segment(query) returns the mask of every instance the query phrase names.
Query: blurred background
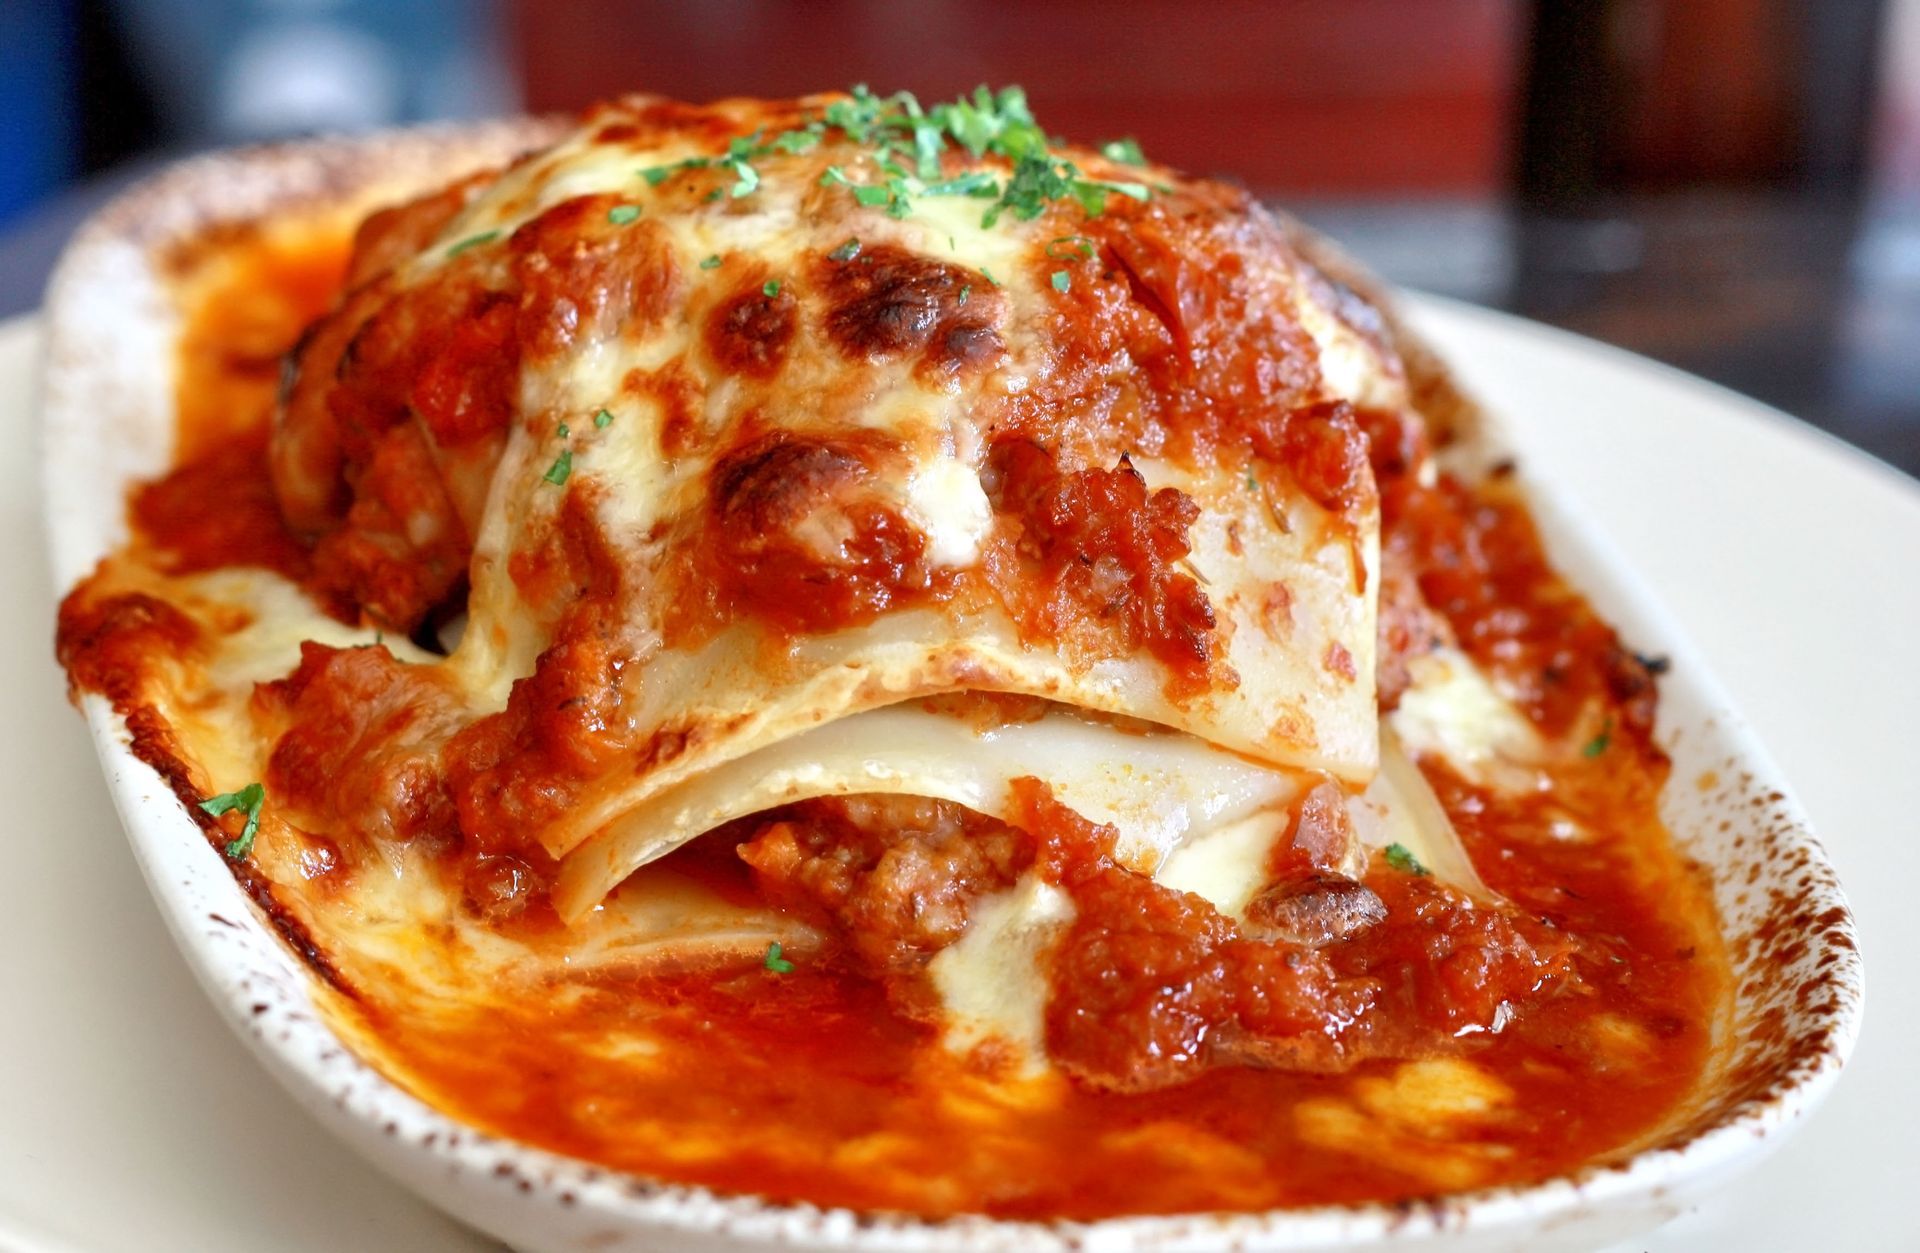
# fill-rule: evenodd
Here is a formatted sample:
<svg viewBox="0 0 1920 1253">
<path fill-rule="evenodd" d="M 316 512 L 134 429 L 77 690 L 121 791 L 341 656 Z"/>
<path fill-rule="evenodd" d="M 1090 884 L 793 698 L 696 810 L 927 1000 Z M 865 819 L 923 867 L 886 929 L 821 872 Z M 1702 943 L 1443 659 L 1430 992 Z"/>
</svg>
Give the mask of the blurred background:
<svg viewBox="0 0 1920 1253">
<path fill-rule="evenodd" d="M 0 316 L 33 308 L 61 243 L 90 208 L 163 162 L 205 147 L 435 118 L 570 108 L 633 87 L 697 100 L 725 94 L 791 94 L 859 81 L 936 100 L 984 83 L 1024 83 L 1047 128 L 1083 140 L 1135 135 L 1152 157 L 1198 172 L 1228 174 L 1332 233 L 1390 280 L 1514 311 L 1640 351 L 1778 405 L 1909 471 L 1920 474 L 1920 0 L 892 0 L 0 0 Z"/>
</svg>

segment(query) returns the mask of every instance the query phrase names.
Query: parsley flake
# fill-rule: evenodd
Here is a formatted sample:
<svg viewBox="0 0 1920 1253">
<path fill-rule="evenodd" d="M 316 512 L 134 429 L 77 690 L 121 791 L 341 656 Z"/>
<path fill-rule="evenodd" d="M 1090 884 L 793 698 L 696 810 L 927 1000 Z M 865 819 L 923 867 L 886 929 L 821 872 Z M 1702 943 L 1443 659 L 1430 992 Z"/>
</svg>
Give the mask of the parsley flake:
<svg viewBox="0 0 1920 1253">
<path fill-rule="evenodd" d="M 784 132 L 771 141 L 770 147 L 788 153 L 796 154 L 809 150 L 820 142 L 820 133 L 816 130 L 796 130 Z"/>
<path fill-rule="evenodd" d="M 606 408 L 599 409 L 593 418 L 596 429 L 605 429 L 613 420 L 613 416 Z"/>
<path fill-rule="evenodd" d="M 736 159 L 728 162 L 729 168 L 735 173 L 737 181 L 731 186 L 730 193 L 733 198 L 741 198 L 756 190 L 760 182 L 760 177 L 756 168 L 744 159 Z"/>
<path fill-rule="evenodd" d="M 607 218 L 610 223 L 617 225 L 627 225 L 638 219 L 642 211 L 638 205 L 621 204 L 610 208 L 607 214 Z"/>
<path fill-rule="evenodd" d="M 1124 137 L 1102 143 L 1099 149 L 1104 157 L 1117 163 L 1139 166 L 1146 164 L 1146 160 L 1137 140 L 1132 137 Z"/>
<path fill-rule="evenodd" d="M 984 266 L 980 268 L 980 272 L 985 279 L 993 286 L 997 288 L 1003 285 L 991 274 L 991 272 Z"/>
<path fill-rule="evenodd" d="M 471 248 L 494 241 L 500 237 L 501 231 L 496 229 L 480 233 L 461 240 L 450 247 L 446 255 L 450 258 L 458 255 Z"/>
<path fill-rule="evenodd" d="M 1069 273 L 1064 270 L 1055 270 L 1051 276 L 1051 283 L 1056 292 L 1067 293 L 1070 288 L 1071 279 Z"/>
<path fill-rule="evenodd" d="M 782 943 L 775 941 L 769 944 L 764 961 L 764 969 L 776 974 L 784 974 L 791 973 L 795 968 L 795 964 L 782 956 Z"/>
<path fill-rule="evenodd" d="M 707 257 L 699 263 L 699 267 L 703 270 L 710 270 L 719 267 L 722 263 L 719 255 L 715 254 Z"/>
<path fill-rule="evenodd" d="M 925 184 L 921 189 L 921 194 L 937 196 L 964 196 L 986 198 L 1000 194 L 998 180 L 992 173 L 985 171 L 973 171 L 956 177 Z M 953 241 L 950 235 L 950 246 Z"/>
<path fill-rule="evenodd" d="M 963 284 L 959 290 L 957 297 L 957 304 L 963 305 L 968 302 L 970 296 L 971 286 Z"/>
<path fill-rule="evenodd" d="M 778 296 L 781 290 L 782 285 L 780 280 L 769 280 L 763 285 L 762 290 L 764 296 L 770 299 Z"/>
<path fill-rule="evenodd" d="M 1610 745 L 1613 723 L 1610 717 L 1604 721 L 1601 731 L 1583 746 L 1581 751 L 1584 758 L 1593 759 L 1605 753 Z"/>
<path fill-rule="evenodd" d="M 706 168 L 712 164 L 711 158 L 693 157 L 684 160 L 664 165 L 643 169 L 639 172 L 650 187 L 656 187 L 680 173 L 691 170 Z"/>
<path fill-rule="evenodd" d="M 1092 259 L 1095 254 L 1094 241 L 1083 235 L 1069 235 L 1055 238 L 1047 244 L 1045 251 L 1048 258 L 1058 260 L 1070 260 L 1077 256 L 1083 260 Z"/>
<path fill-rule="evenodd" d="M 563 449 L 543 476 L 545 482 L 558 486 L 563 485 L 567 482 L 571 472 L 572 456 L 571 449 Z"/>
<path fill-rule="evenodd" d="M 570 428 L 567 423 L 562 422 L 558 424 L 556 431 L 556 437 L 564 439 L 570 435 Z"/>
<path fill-rule="evenodd" d="M 218 817 L 234 810 L 244 810 L 246 820 L 240 836 L 225 846 L 225 853 L 232 860 L 241 860 L 248 857 L 256 837 L 265 796 L 264 785 L 256 781 L 236 791 L 220 794 L 200 801 L 200 809 L 211 816 Z"/>
<path fill-rule="evenodd" d="M 1400 843 L 1396 842 L 1388 845 L 1384 852 L 1385 859 L 1392 868 L 1417 877 L 1426 875 L 1430 873 L 1410 850 Z"/>
<path fill-rule="evenodd" d="M 860 240 L 856 237 L 851 237 L 828 254 L 830 260 L 843 263 L 852 260 L 858 256 L 862 247 Z"/>
</svg>

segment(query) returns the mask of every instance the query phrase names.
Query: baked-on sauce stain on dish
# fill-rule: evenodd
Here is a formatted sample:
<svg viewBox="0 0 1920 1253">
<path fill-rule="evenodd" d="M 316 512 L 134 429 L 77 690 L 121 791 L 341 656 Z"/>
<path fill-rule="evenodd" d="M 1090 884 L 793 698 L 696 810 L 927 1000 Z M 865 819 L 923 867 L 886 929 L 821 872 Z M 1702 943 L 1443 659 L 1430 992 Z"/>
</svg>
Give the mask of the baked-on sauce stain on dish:
<svg viewBox="0 0 1920 1253">
<path fill-rule="evenodd" d="M 1235 190 L 1075 149 L 1052 195 L 1012 198 L 1031 157 L 942 139 L 913 159 L 873 148 L 896 104 L 830 97 L 692 108 L 639 98 L 602 106 L 563 147 L 369 216 L 350 243 L 332 220 L 266 222 L 182 249 L 178 464 L 128 502 L 133 537 L 62 605 L 58 648 L 76 687 L 106 694 L 263 906 L 347 995 L 324 1002 L 343 1038 L 402 1087 L 478 1128 L 644 1176 L 859 1210 L 1068 1219 L 1398 1200 L 1545 1178 L 1628 1154 L 1686 1119 L 1727 1009 L 1726 962 L 1707 896 L 1662 829 L 1653 674 L 1552 570 L 1511 476 L 1471 467 L 1458 400 L 1356 280 Z M 199 802 L 261 781 L 268 795 L 256 841 L 233 855 L 243 813 L 206 814 Z"/>
</svg>

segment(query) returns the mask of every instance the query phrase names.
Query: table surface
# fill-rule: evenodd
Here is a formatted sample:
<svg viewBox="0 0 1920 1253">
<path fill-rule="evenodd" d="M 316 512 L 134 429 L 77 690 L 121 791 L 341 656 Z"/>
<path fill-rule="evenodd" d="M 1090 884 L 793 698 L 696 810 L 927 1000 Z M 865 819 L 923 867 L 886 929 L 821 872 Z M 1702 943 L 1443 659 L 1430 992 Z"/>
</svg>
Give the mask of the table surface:
<svg viewBox="0 0 1920 1253">
<path fill-rule="evenodd" d="M 1896 956 L 1920 950 L 1920 912 L 1911 909 L 1911 883 L 1920 878 L 1920 779 L 1909 750 L 1920 682 L 1911 642 L 1920 631 L 1920 582 L 1900 576 L 1920 565 L 1920 486 L 1786 418 L 1582 342 L 1464 307 L 1424 304 L 1422 317 L 1472 389 L 1513 422 L 1532 474 L 1566 490 L 1675 614 L 1792 780 L 1850 889 L 1873 982 L 1865 1031 L 1849 1072 L 1815 1118 L 1769 1160 L 1669 1226 L 1614 1253 L 1838 1247 L 1869 1253 L 1920 1248 L 1920 1218 L 1905 1200 L 1920 1169 L 1920 1070 L 1906 1056 L 1920 1027 L 1920 983 L 1897 978 Z M 493 1247 L 386 1182 L 310 1122 L 226 1031 L 172 948 L 118 829 L 81 723 L 66 707 L 46 645 L 53 593 L 45 568 L 29 430 L 36 330 L 20 322 L 0 330 L 0 432 L 14 455 L 0 458 L 0 579 L 17 593 L 0 601 L 0 788 L 10 799 L 9 904 L 0 927 L 0 1249 L 92 1253 L 125 1246 L 130 1228 L 148 1250 L 395 1248 L 464 1253 Z M 1551 414 L 1540 400 L 1566 396 Z"/>
</svg>

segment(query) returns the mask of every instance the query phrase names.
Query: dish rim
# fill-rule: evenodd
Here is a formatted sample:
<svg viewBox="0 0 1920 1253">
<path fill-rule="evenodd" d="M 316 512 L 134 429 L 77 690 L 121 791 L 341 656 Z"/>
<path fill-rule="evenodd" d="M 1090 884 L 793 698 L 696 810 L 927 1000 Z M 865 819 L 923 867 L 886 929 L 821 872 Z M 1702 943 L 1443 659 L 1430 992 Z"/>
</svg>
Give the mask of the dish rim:
<svg viewBox="0 0 1920 1253">
<path fill-rule="evenodd" d="M 1670 615 L 1593 526 L 1578 518 L 1567 497 L 1522 474 L 1552 558 L 1623 633 L 1658 641 L 1681 677 L 1661 683 L 1662 742 L 1680 692 L 1762 786 L 1814 876 L 1807 903 L 1840 914 L 1809 946 L 1834 955 L 1822 985 L 1837 998 L 1822 1048 L 1796 1060 L 1768 1091 L 1686 1138 L 1532 1184 L 1499 1186 L 1425 1200 L 1228 1214 L 1138 1215 L 1087 1221 L 1019 1221 L 970 1215 L 936 1218 L 826 1208 L 644 1179 L 475 1130 L 426 1104 L 364 1063 L 311 1013 L 302 1012 L 306 974 L 241 892 L 228 868 L 155 772 L 131 752 L 124 723 L 96 693 L 83 697 L 83 710 L 128 839 L 173 937 L 221 1013 L 298 1101 L 387 1170 L 445 1207 L 440 1194 L 422 1187 L 417 1159 L 425 1157 L 448 1175 L 480 1180 L 511 1206 L 543 1192 L 560 1208 L 630 1228 L 752 1240 L 831 1240 L 837 1247 L 866 1250 L 1106 1247 L 1114 1238 L 1141 1250 L 1180 1247 L 1197 1236 L 1255 1247 L 1313 1248 L 1334 1242 L 1498 1233 L 1652 1195 L 1719 1174 L 1813 1108 L 1837 1080 L 1858 1036 L 1865 976 L 1854 923 L 1828 857 L 1775 765 Z M 151 315 L 161 292 L 151 254 L 158 246 L 213 224 L 349 193 L 412 161 L 532 143 L 553 133 L 550 119 L 517 119 L 474 126 L 438 126 L 211 154 L 178 164 L 116 198 L 77 233 L 49 288 L 38 439 L 53 583 L 62 596 L 125 531 L 120 509 L 134 462 L 158 438 L 171 447 L 171 422 L 106 459 L 117 473 L 102 474 L 84 422 L 64 421 L 103 380 L 97 373 L 101 284 L 146 279 L 148 300 L 131 316 Z M 147 397 L 147 425 L 171 410 L 171 396 Z M 76 507 L 84 501 L 110 479 L 113 490 L 91 510 Z"/>
</svg>

